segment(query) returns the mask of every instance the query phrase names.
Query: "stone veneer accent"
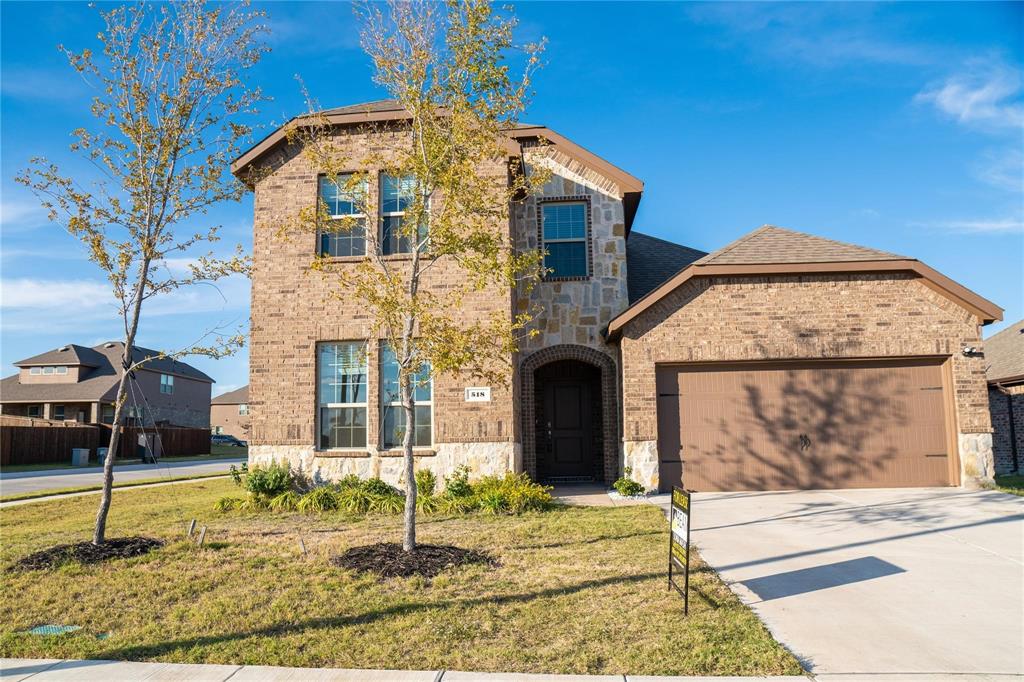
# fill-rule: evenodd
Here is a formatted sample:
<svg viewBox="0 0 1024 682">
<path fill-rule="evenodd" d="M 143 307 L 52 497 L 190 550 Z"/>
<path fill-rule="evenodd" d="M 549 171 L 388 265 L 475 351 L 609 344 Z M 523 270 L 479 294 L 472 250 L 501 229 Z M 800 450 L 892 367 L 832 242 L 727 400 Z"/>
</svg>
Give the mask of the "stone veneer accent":
<svg viewBox="0 0 1024 682">
<path fill-rule="evenodd" d="M 1024 383 L 1001 389 L 990 385 L 988 390 L 991 422 L 993 426 L 992 443 L 994 462 L 994 473 L 999 474 L 1013 474 L 1024 470 Z M 1016 437 L 1017 462 L 1015 467 L 1014 462 L 1012 439 Z M 1009 401 L 1012 401 L 1014 426 L 1011 430 Z"/>
<path fill-rule="evenodd" d="M 399 452 L 375 453 L 362 456 L 320 456 L 309 446 L 257 445 L 249 447 L 248 466 L 266 465 L 275 462 L 287 462 L 293 470 L 318 483 L 336 480 L 351 474 L 364 478 L 378 477 L 386 482 L 402 489 L 407 485 L 404 479 L 404 459 Z M 501 475 L 508 471 L 522 471 L 521 453 L 518 445 L 507 442 L 473 442 L 469 443 L 446 443 L 438 445 L 432 454 L 417 454 L 416 459 L 416 470 L 433 470 L 440 484 L 460 466 L 468 466 L 471 480 L 490 475 Z"/>
<path fill-rule="evenodd" d="M 626 463 L 641 469 L 652 467 L 650 443 L 657 442 L 656 365 L 689 362 L 925 356 L 946 356 L 950 358 L 963 483 L 992 478 L 991 443 L 984 357 L 963 357 L 963 346 L 981 346 L 979 321 L 972 314 L 931 289 L 909 273 L 883 274 L 830 274 L 697 278 L 690 280 L 624 327 L 620 346 L 623 382 L 623 437 Z M 650 478 L 642 483 L 652 488 Z"/>
<path fill-rule="evenodd" d="M 648 491 L 658 492 L 659 483 L 659 459 L 657 442 L 653 440 L 632 441 L 628 440 L 623 442 L 623 453 L 624 467 L 632 467 L 631 478 L 642 485 Z"/>
</svg>

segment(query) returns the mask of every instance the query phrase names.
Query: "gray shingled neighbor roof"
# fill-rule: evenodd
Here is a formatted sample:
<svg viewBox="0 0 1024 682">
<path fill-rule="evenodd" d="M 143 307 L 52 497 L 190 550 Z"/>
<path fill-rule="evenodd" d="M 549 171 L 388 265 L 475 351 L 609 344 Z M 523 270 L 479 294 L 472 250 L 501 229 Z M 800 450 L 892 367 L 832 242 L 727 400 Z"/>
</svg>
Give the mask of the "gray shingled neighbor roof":
<svg viewBox="0 0 1024 682">
<path fill-rule="evenodd" d="M 641 233 L 632 230 L 626 242 L 628 299 L 631 304 L 656 288 L 686 266 L 708 254 L 704 252 Z"/>
<path fill-rule="evenodd" d="M 907 260 L 906 257 L 878 250 L 828 239 L 769 225 L 765 225 L 722 248 L 696 261 L 697 264 L 732 265 L 763 264 L 820 263 L 890 260 Z"/>
<path fill-rule="evenodd" d="M 989 382 L 1014 382 L 1024 380 L 1024 320 L 1020 320 L 985 340 L 984 349 L 987 366 L 987 378 Z"/>
<path fill-rule="evenodd" d="M 211 400 L 211 404 L 218 405 L 232 405 L 248 403 L 248 397 L 249 385 L 243 387 L 220 395 L 215 397 Z"/>
<path fill-rule="evenodd" d="M 396 99 L 384 99 L 332 108 L 320 112 L 325 115 L 336 115 L 360 113 L 371 113 L 389 111 L 399 111 L 403 109 L 402 105 Z"/>
<path fill-rule="evenodd" d="M 74 383 L 20 384 L 18 373 L 0 380 L 0 402 L 53 401 L 112 401 L 115 396 L 117 383 L 121 373 L 120 359 L 123 342 L 108 342 L 91 348 L 74 345 L 64 346 L 69 349 L 65 351 L 57 349 L 14 363 L 20 367 L 38 365 L 60 365 L 92 367 L 88 370 L 83 370 L 79 381 Z M 169 358 L 152 359 L 144 365 L 145 370 L 177 375 L 203 382 L 214 383 L 212 378 L 188 364 Z M 158 356 L 158 351 L 135 346 L 133 353 L 133 361 L 137 362 L 149 356 Z M 73 357 L 84 361 L 72 362 Z"/>
</svg>

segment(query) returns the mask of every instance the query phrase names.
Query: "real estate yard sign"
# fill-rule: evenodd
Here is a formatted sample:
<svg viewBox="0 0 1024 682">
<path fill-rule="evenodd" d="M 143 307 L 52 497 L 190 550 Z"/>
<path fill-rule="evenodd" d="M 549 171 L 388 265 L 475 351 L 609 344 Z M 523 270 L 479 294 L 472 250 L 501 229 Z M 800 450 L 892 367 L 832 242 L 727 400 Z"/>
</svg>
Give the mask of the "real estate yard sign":
<svg viewBox="0 0 1024 682">
<path fill-rule="evenodd" d="M 690 493 L 678 487 L 673 487 L 670 508 L 670 534 L 668 580 L 670 590 L 674 587 L 684 598 L 684 615 L 688 615 L 689 552 L 690 542 L 690 522 L 691 500 Z M 683 572 L 683 586 L 681 590 L 673 573 Z"/>
</svg>

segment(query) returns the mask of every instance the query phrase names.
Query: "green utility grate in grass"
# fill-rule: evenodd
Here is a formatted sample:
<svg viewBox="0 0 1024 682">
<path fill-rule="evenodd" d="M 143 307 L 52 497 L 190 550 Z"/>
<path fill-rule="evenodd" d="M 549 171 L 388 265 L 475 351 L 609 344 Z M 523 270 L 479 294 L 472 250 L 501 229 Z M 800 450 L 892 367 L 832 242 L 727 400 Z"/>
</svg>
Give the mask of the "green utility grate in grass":
<svg viewBox="0 0 1024 682">
<path fill-rule="evenodd" d="M 81 629 L 82 626 L 72 625 L 52 625 L 48 624 L 35 627 L 27 631 L 29 634 L 38 635 L 58 635 L 76 631 Z"/>
</svg>

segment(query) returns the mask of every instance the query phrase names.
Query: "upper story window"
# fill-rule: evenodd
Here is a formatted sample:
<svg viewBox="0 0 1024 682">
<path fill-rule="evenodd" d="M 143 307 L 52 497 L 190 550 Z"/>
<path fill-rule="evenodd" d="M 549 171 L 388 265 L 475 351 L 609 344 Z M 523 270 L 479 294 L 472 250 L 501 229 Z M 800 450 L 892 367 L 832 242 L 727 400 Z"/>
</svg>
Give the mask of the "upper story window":
<svg viewBox="0 0 1024 682">
<path fill-rule="evenodd" d="M 366 217 L 363 212 L 365 203 L 366 187 L 365 181 L 359 184 L 359 188 L 352 188 L 353 174 L 344 174 L 333 180 L 327 177 L 321 177 L 319 181 L 319 196 L 326 205 L 332 224 L 319 231 L 319 251 L 321 256 L 337 257 L 342 256 L 364 256 L 366 252 Z"/>
<path fill-rule="evenodd" d="M 32 375 L 38 375 L 42 374 L 43 367 L 31 367 L 29 371 L 31 376 Z"/>
<path fill-rule="evenodd" d="M 318 449 L 323 450 L 339 448 L 361 448 L 367 445 L 367 362 L 366 343 L 360 342 L 323 343 L 318 346 L 318 408 L 319 432 Z"/>
<path fill-rule="evenodd" d="M 558 202 L 545 202 L 540 205 L 541 229 L 541 237 L 547 279 L 573 279 L 589 277 L 588 242 L 588 222 L 589 204 L 585 201 L 560 201 Z"/>
<path fill-rule="evenodd" d="M 385 342 L 381 349 L 381 364 L 380 375 L 382 443 L 385 448 L 400 447 L 403 443 L 406 425 L 405 412 L 401 404 L 399 380 L 399 365 L 395 354 Z M 413 445 L 419 447 L 431 446 L 432 439 L 432 382 L 429 364 L 424 364 L 413 378 L 414 384 L 413 393 L 414 403 Z"/>
<path fill-rule="evenodd" d="M 238 414 L 241 416 L 247 416 L 249 413 L 249 406 L 243 403 L 238 405 Z"/>
<path fill-rule="evenodd" d="M 171 375 L 161 374 L 160 383 L 160 392 L 163 394 L 173 394 L 174 390 L 174 377 Z"/>
<path fill-rule="evenodd" d="M 413 202 L 415 189 L 413 179 L 409 177 L 400 178 L 382 173 L 380 185 L 381 247 L 381 251 L 383 255 L 406 253 L 411 253 L 415 245 L 411 241 L 411 236 L 407 230 L 403 231 L 406 211 Z M 428 232 L 427 224 L 423 222 L 417 227 L 415 240 L 417 244 L 423 244 Z"/>
<path fill-rule="evenodd" d="M 55 374 L 55 372 L 56 368 L 52 366 L 47 366 L 42 368 L 42 373 L 45 375 L 51 375 Z"/>
<path fill-rule="evenodd" d="M 69 372 L 67 366 L 58 366 L 56 367 L 55 368 L 55 374 L 61 375 L 65 375 Z"/>
</svg>

